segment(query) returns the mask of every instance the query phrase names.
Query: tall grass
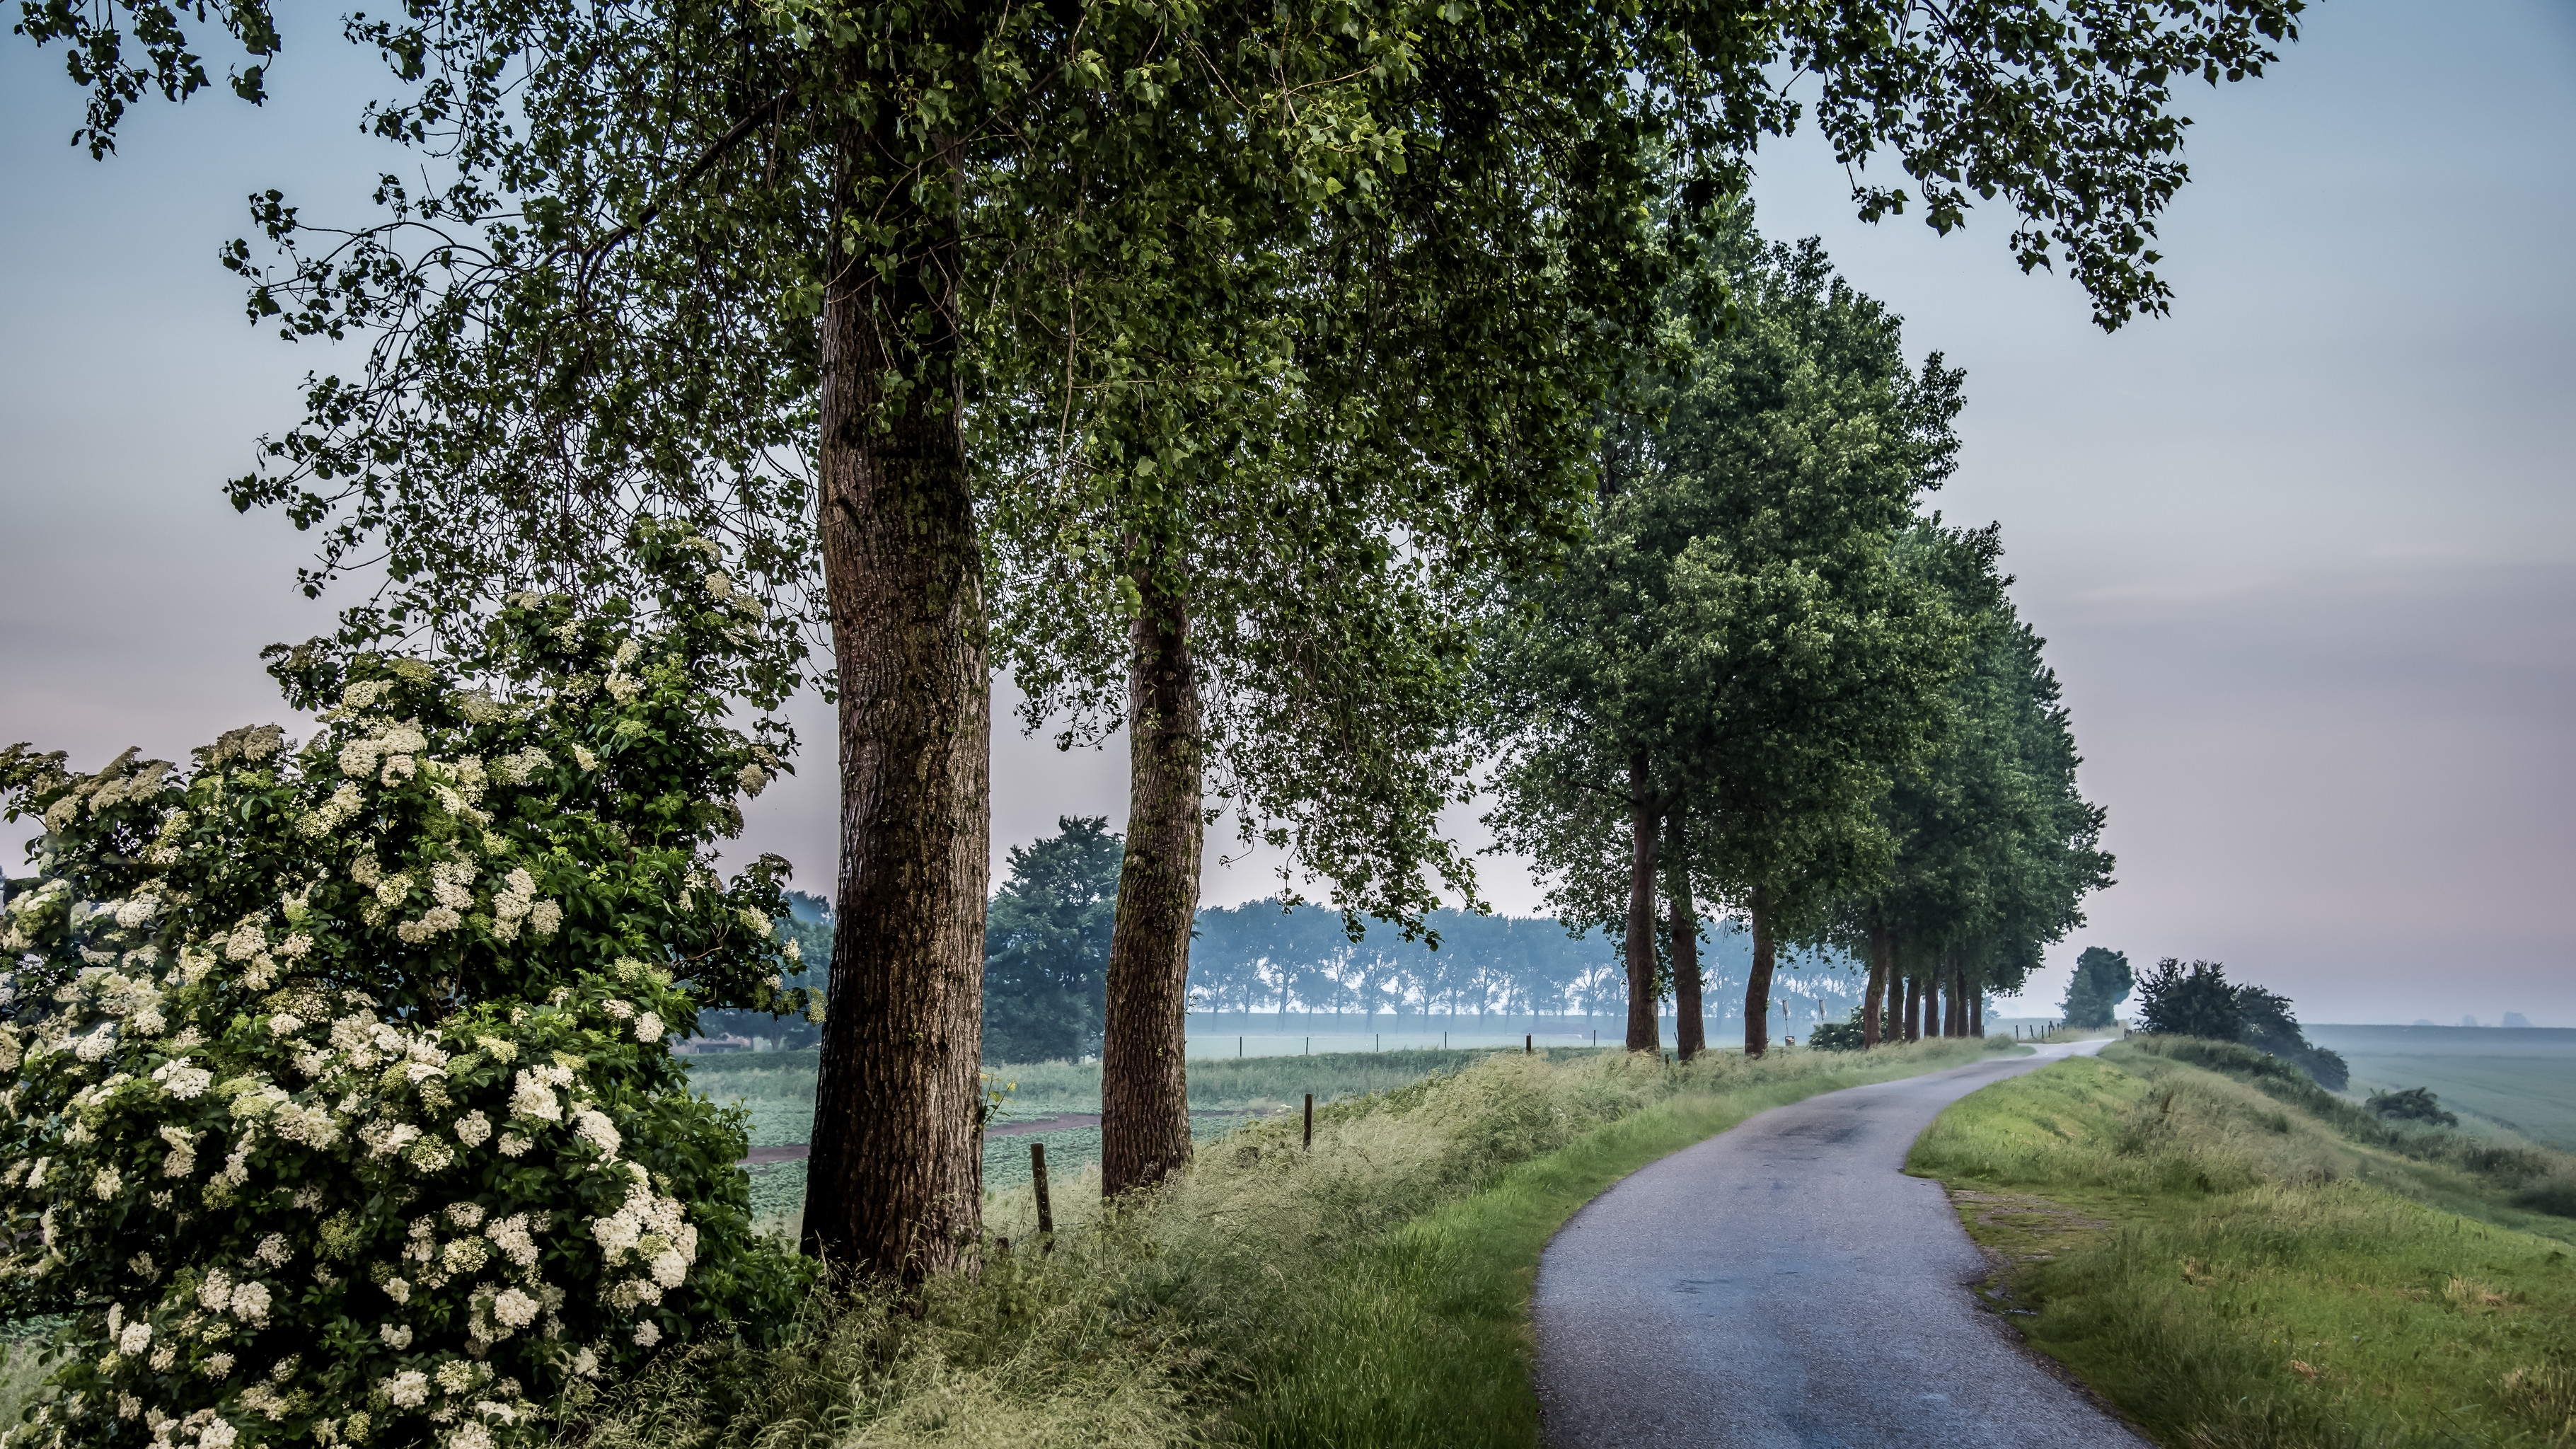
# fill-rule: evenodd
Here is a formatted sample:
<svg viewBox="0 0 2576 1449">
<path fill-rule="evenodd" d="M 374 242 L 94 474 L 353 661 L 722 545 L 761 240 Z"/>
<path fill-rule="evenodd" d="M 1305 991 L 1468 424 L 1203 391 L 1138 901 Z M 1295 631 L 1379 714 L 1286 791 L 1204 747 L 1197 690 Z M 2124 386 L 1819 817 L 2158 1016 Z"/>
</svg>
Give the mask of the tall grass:
<svg viewBox="0 0 2576 1449">
<path fill-rule="evenodd" d="M 1461 1069 L 1318 1108 L 1313 1150 L 1300 1148 L 1296 1120 L 1261 1121 L 1205 1148 L 1188 1174 L 1151 1198 L 1104 1210 L 1093 1180 L 1057 1184 L 1054 1251 L 1035 1241 L 1033 1206 L 1025 1190 L 998 1195 L 987 1212 L 990 1231 L 980 1272 L 940 1278 L 910 1297 L 856 1284 L 814 1301 L 792 1346 L 767 1354 L 710 1346 L 672 1353 L 657 1372 L 581 1408 L 572 1435 L 596 1446 L 1349 1444 L 1353 1445 L 1532 1445 L 1536 1406 L 1526 1379 L 1528 1272 L 1557 1223 L 1620 1174 L 1771 1105 L 1822 1091 L 1974 1059 L 1987 1043 L 1930 1043 L 1863 1054 L 1782 1052 L 1760 1062 L 1713 1054 L 1685 1069 L 1623 1054 L 1487 1055 Z"/>
<path fill-rule="evenodd" d="M 2224 1050 L 2153 1043 L 2112 1048 L 2102 1060 L 2072 1060 L 1982 1091 L 1954 1106 L 1916 1143 L 1910 1167 L 1950 1183 L 1972 1231 L 2005 1265 L 1994 1286 L 2035 1344 L 2061 1359 L 2162 1443 L 2179 1446 L 2576 1445 L 2576 1277 L 2567 1248 L 2576 1223 L 2514 1207 L 2514 1197 L 2566 1170 L 2558 1154 L 2504 1155 L 2470 1139 L 2389 1128 L 2333 1097 L 2320 1103 Z"/>
</svg>

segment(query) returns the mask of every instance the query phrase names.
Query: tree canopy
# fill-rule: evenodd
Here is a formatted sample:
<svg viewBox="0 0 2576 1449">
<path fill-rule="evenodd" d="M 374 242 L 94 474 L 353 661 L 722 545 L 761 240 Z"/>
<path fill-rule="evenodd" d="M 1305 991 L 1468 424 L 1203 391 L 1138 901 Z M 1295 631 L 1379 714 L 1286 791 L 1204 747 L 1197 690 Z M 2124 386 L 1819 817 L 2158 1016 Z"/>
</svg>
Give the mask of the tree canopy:
<svg viewBox="0 0 2576 1449">
<path fill-rule="evenodd" d="M 2134 973 L 2124 953 L 2097 946 L 2085 948 L 2078 957 L 2061 1010 L 2067 1026 L 2097 1029 L 2115 1024 L 2115 1006 L 2128 998 L 2134 983 Z"/>
<path fill-rule="evenodd" d="M 2151 1033 L 2197 1037 L 2228 1042 L 2238 1041 L 2244 1025 L 2236 987 L 2227 981 L 2223 963 L 2201 960 L 2185 965 L 2176 958 L 2164 958 L 2137 980 L 2141 1025 Z"/>
<path fill-rule="evenodd" d="M 1313 717 L 1410 721 L 1420 702 L 1402 689 L 1337 696 L 1347 657 L 1439 664 L 1443 558 L 1507 565 L 1560 546 L 1585 498 L 1590 420 L 1652 349 L 1667 282 L 1758 141 L 1813 113 L 1873 219 L 1915 205 L 1942 231 L 1998 198 L 2021 219 L 2009 242 L 2025 268 L 2064 265 L 2107 327 L 2165 308 L 2154 222 L 2185 177 L 2175 85 L 2258 75 L 2293 29 L 2300 0 L 1987 0 L 1807 8 L 1737 3 L 1215 6 L 617 2 L 574 9 L 500 0 L 352 21 L 393 77 L 367 124 L 419 160 L 379 184 L 373 220 L 318 228 L 275 191 L 253 205 L 277 266 L 235 243 L 254 311 L 292 336 L 369 337 L 365 371 L 312 382 L 304 418 L 232 494 L 322 532 L 311 590 L 381 554 L 386 587 L 345 614 L 352 642 L 422 628 L 470 656 L 497 601 L 534 583 L 592 601 L 641 586 L 625 527 L 636 518 L 684 518 L 721 547 L 727 579 L 768 607 L 735 626 L 767 646 L 741 685 L 760 704 L 791 688 L 828 632 L 845 802 L 831 1016 L 806 1232 L 814 1249 L 907 1275 L 954 1263 L 981 1202 L 972 1130 L 987 859 L 989 528 L 1046 521 L 1029 550 L 1093 556 L 1142 659 L 1171 659 L 1185 619 L 1181 541 L 1210 538 L 1206 486 L 1278 455 L 1283 488 L 1379 475 L 1353 462 L 1395 444 L 1393 480 L 1354 508 L 1302 501 L 1286 530 L 1363 560 L 1394 538 L 1436 567 L 1421 608 L 1401 576 L 1357 633 L 1268 631 L 1241 658 L 1253 729 L 1291 742 L 1261 761 L 1291 843 L 1383 899 L 1415 902 L 1443 864 L 1400 751 L 1359 777 L 1387 788 L 1344 811 L 1314 791 Z M 255 63 L 282 44 L 265 0 L 194 12 L 156 0 L 31 9 L 21 31 L 65 49 L 92 106 L 81 136 L 103 153 L 132 99 L 203 89 L 205 36 L 227 31 Z M 1163 934 L 1185 932 L 1192 814 L 1162 809 Z M 1187 721 L 1194 695 L 1170 669 L 1146 718 Z M 1037 480 L 1039 508 L 1002 508 L 1009 469 Z M 1774 86 L 1779 73 L 1811 78 L 1809 103 Z M 1177 798 L 1197 764 L 1179 729 Z M 1335 600 L 1310 588 L 1278 617 Z"/>
</svg>

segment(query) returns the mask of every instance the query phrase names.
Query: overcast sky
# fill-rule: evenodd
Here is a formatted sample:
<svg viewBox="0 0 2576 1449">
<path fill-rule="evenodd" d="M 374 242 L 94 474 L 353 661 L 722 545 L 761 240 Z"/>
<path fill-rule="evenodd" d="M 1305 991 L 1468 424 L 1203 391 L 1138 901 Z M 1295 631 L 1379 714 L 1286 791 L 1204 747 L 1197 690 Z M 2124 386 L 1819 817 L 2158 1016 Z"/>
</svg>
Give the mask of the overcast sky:
<svg viewBox="0 0 2576 1449">
<path fill-rule="evenodd" d="M 1937 502 L 1954 522 L 2002 521 L 2021 609 L 2051 641 L 2120 876 L 2030 995 L 2053 1001 L 2077 948 L 2211 958 L 2293 997 L 2309 1021 L 2576 1019 L 2567 903 L 2576 899 L 2576 252 L 2576 7 L 2565 0 L 2327 0 L 2274 76 L 2239 88 L 2186 91 L 2193 180 L 2162 227 L 2175 315 L 2103 336 L 2073 284 L 2015 270 L 1996 213 L 1943 240 L 1909 220 L 1859 226 L 1831 158 L 1806 139 L 1764 153 L 1755 195 L 1766 233 L 1821 236 L 1848 276 L 1907 318 L 1909 345 L 1968 369 L 1963 466 Z M 323 356 L 249 326 L 215 247 L 246 230 L 243 196 L 279 185 L 321 214 L 353 215 L 385 154 L 354 131 L 369 70 L 338 42 L 331 10 L 303 7 L 262 111 L 219 95 L 130 117 L 123 155 L 99 165 L 64 144 L 81 103 L 54 54 L 0 41 L 0 452 L 0 741 L 28 738 L 92 767 L 129 743 L 169 758 L 235 724 L 281 716 L 257 647 L 322 631 L 328 611 L 293 592 L 301 541 L 277 518 L 233 515 L 218 484 L 251 466 L 253 438 L 294 420 L 294 382 Z M 1124 816 L 1124 751 L 1069 760 L 1004 728 L 995 740 L 995 854 L 1074 812 Z M 807 889 L 826 889 L 835 849 L 827 753 L 757 804 L 749 843 L 798 860 Z M 1514 860 L 1488 858 L 1485 895 L 1503 910 L 1535 911 L 1538 893 Z M 1209 872 L 1211 904 L 1265 895 L 1274 884 L 1259 860 Z M 807 738 L 831 738 L 809 702 Z"/>
</svg>

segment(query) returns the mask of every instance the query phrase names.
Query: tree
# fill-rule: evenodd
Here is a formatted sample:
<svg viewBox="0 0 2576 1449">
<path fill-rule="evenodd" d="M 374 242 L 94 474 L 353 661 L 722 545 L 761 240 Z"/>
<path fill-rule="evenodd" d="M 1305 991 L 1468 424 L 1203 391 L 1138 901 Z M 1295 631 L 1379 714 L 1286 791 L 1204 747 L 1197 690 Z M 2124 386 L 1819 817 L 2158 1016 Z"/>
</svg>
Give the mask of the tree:
<svg viewBox="0 0 2576 1449">
<path fill-rule="evenodd" d="M 1009 880 L 995 896 L 987 921 L 982 1058 L 988 1062 L 1030 1062 L 1075 1058 L 1098 1052 L 1103 1028 L 1105 984 L 1119 883 L 1122 842 L 1101 817 L 1061 817 L 1058 835 L 1009 850 Z"/>
<path fill-rule="evenodd" d="M 2134 973 L 2124 953 L 2100 947 L 2088 947 L 2080 954 L 2060 1011 L 2069 1027 L 2096 1029 L 2116 1024 L 2115 1006 L 2128 997 L 2134 983 Z"/>
<path fill-rule="evenodd" d="M 400 87 L 368 120 L 439 170 L 421 193 L 388 179 L 376 224 L 317 232 L 276 192 L 253 207 L 284 263 L 272 274 L 234 245 L 255 312 L 299 336 L 374 336 L 364 376 L 315 380 L 304 425 L 269 444 L 273 470 L 235 482 L 234 498 L 325 529 L 311 590 L 382 552 L 387 591 L 349 613 L 353 638 L 416 627 L 471 641 L 477 617 L 533 579 L 594 597 L 632 575 L 614 543 L 626 519 L 679 515 L 722 539 L 747 591 L 771 605 L 772 695 L 802 663 L 807 621 L 830 637 L 843 803 L 837 933 L 806 1222 L 808 1248 L 882 1271 L 916 1275 L 959 1260 L 978 1223 L 976 1037 L 986 865 L 990 605 L 979 516 L 999 493 L 975 446 L 989 422 L 1054 418 L 1059 437 L 1150 441 L 1091 478 L 1154 519 L 1168 430 L 1118 420 L 1130 393 L 1184 415 L 1212 379 L 1223 431 L 1280 375 L 1231 328 L 1269 313 L 1223 304 L 1327 225 L 1400 260 L 1393 291 L 1311 295 L 1315 316 L 1353 296 L 1424 321 L 1446 357 L 1502 356 L 1494 396 L 1560 417 L 1593 408 L 1657 298 L 1625 283 L 1653 248 L 1641 202 L 1677 158 L 1693 210 L 1737 180 L 1753 144 L 1799 118 L 1773 73 L 1815 75 L 1817 123 L 1856 168 L 1887 149 L 1915 183 L 1855 188 L 1871 219 L 1921 200 L 1934 227 L 1958 226 L 1972 197 L 2001 197 L 2026 220 L 2010 241 L 2025 268 L 2065 262 L 2108 327 L 2167 305 L 2151 248 L 2155 218 L 2184 180 L 2174 79 L 2258 74 L 2293 28 L 2300 0 L 2140 0 L 2068 13 L 2037 0 L 1805 9 L 1577 4 L 1230 7 L 618 3 L 574 8 L 509 1 L 354 22 Z M 176 99 L 206 83 L 183 12 L 159 0 L 35 11 L 21 30 L 65 47 L 93 99 L 84 137 L 103 152 L 127 101 L 153 86 Z M 1168 752 L 1188 784 L 1190 715 L 1166 545 L 1187 530 L 1145 527 L 1120 543 L 1155 720 L 1179 724 Z M 1153 929 L 1178 939 L 1186 842 L 1130 827 L 1162 860 Z M 242 0 L 217 19 L 257 59 L 280 44 L 263 0 Z M 1466 390 L 1434 395 L 1423 426 L 1458 435 L 1488 430 L 1491 412 L 1452 413 Z M 1339 420 L 1419 406 L 1393 391 L 1317 416 Z M 148 44 L 144 62 L 124 58 L 120 17 Z M 1521 538 L 1458 540 L 1509 555 Z"/>
<path fill-rule="evenodd" d="M 2287 997 L 2249 984 L 2236 988 L 2243 1043 L 2294 1064 L 2327 1090 L 2341 1092 L 2349 1086 L 2349 1066 L 2339 1054 L 2308 1042 Z"/>
<path fill-rule="evenodd" d="M 1918 375 L 1905 364 L 1896 321 L 1834 276 L 1819 247 L 1764 247 L 1737 212 L 1728 279 L 1740 321 L 1706 345 L 1661 395 L 1663 425 L 1622 431 L 1592 534 L 1559 572 L 1522 588 L 1523 618 L 1499 643 L 1493 669 L 1502 805 L 1488 821 L 1551 875 L 1560 916 L 1618 932 L 1629 963 L 1631 1050 L 1655 1048 L 1655 889 L 1663 871 L 1686 1056 L 1699 1048 L 1695 897 L 1703 891 L 1743 904 L 1754 926 L 1756 955 L 1746 1003 L 1747 1051 L 1762 1052 L 1776 936 L 1811 930 L 1826 902 L 1868 882 L 1879 842 L 1868 804 L 1934 742 L 1957 642 L 1940 599 L 1908 582 L 1893 549 L 1919 489 L 1938 484 L 1954 453 L 1959 377 L 1931 358 Z"/>
<path fill-rule="evenodd" d="M 2137 980 L 2142 1024 L 2150 1033 L 2196 1037 L 2227 1042 L 2239 1041 L 2244 1020 L 2236 989 L 2226 980 L 2223 963 L 2196 960 L 2186 969 L 2177 958 L 2165 958 Z"/>
<path fill-rule="evenodd" d="M 766 784 L 784 731 L 726 725 L 723 695 L 742 662 L 691 538 L 665 529 L 636 542 L 666 583 L 656 608 L 575 611 L 565 599 L 521 597 L 495 620 L 498 675 L 472 679 L 420 658 L 310 646 L 270 651 L 290 705 L 321 722 L 300 750 L 273 724 L 227 732 L 183 770 L 127 752 L 88 776 L 21 745 L 0 752 L 0 803 L 45 825 L 0 923 L 0 1271 L 12 1313 L 63 1318 L 35 1440 L 139 1443 L 147 1429 L 115 1406 L 140 1404 L 203 1444 L 274 1441 L 422 1443 L 463 1431 L 524 1443 L 577 1379 L 638 1370 L 662 1339 L 771 1338 L 792 1320 L 805 1275 L 750 1226 L 743 1120 L 695 1095 L 667 1044 L 709 1007 L 801 1010 L 774 933 L 784 862 L 765 856 L 728 881 L 713 871 L 715 844 L 741 828 L 737 798 Z"/>
</svg>

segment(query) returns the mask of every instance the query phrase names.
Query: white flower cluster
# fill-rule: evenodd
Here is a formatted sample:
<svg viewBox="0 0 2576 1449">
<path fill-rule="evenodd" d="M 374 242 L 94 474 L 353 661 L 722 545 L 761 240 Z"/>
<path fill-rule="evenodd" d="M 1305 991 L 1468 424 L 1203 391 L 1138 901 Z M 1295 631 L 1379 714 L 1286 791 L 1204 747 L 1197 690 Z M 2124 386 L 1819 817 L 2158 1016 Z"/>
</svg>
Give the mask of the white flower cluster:
<svg viewBox="0 0 2576 1449">
<path fill-rule="evenodd" d="M 630 1179 L 625 1199 L 617 1213 L 590 1221 L 589 1228 L 611 1270 L 632 1264 L 644 1271 L 611 1287 L 604 1301 L 612 1308 L 623 1311 L 646 1305 L 660 1305 L 664 1292 L 680 1287 L 696 1258 L 698 1235 L 680 1202 L 654 1193 L 638 1175 Z"/>
</svg>

